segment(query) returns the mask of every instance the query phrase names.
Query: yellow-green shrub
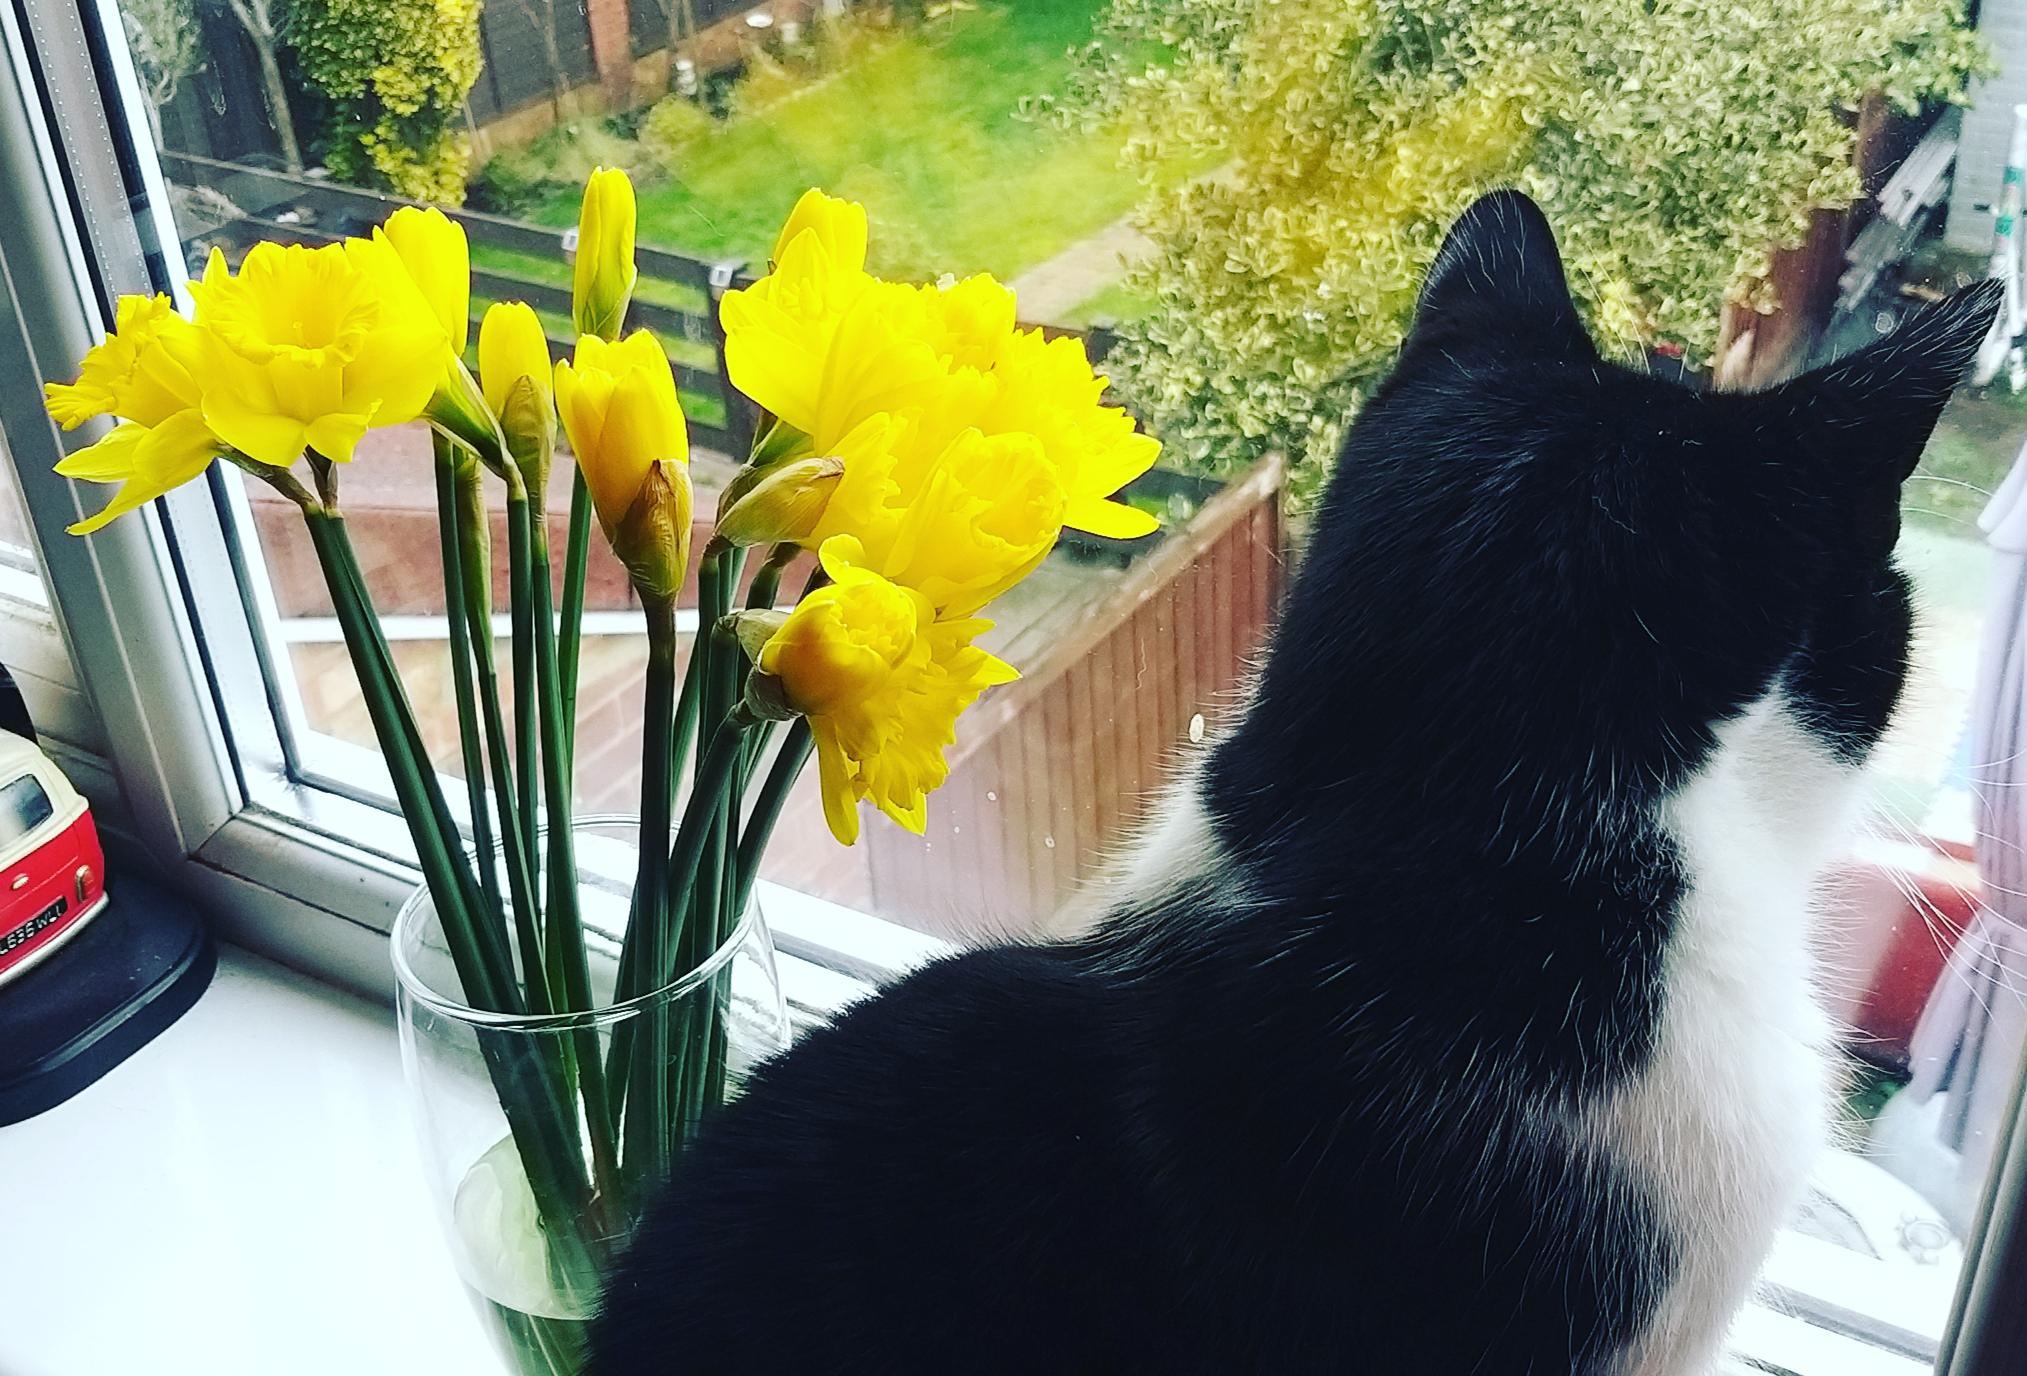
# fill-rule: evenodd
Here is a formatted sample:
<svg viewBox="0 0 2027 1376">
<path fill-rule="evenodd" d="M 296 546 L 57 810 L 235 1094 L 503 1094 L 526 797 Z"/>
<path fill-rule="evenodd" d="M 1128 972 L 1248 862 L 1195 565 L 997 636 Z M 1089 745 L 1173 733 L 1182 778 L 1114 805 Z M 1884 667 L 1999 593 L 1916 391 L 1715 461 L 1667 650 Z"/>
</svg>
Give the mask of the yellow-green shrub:
<svg viewBox="0 0 2027 1376">
<path fill-rule="evenodd" d="M 335 173 L 353 183 L 384 186 L 402 195 L 453 205 L 463 201 L 471 151 L 459 127 L 463 103 L 481 68 L 477 23 L 481 0 L 295 0 L 290 29 L 304 76 L 329 99 L 331 112 L 323 157 Z"/>
<path fill-rule="evenodd" d="M 1213 471 L 1230 470 L 1277 446 L 1294 458 L 1299 492 L 1318 481 L 1362 392 L 1398 344 L 1419 278 L 1449 220 L 1483 189 L 1511 183 L 1537 196 L 1558 228 L 1572 281 L 1598 334 L 1627 349 L 1670 340 L 1696 361 L 1709 356 L 1726 294 L 1764 306 L 1766 254 L 1799 241 L 1813 208 L 1846 205 L 1857 193 L 1847 109 L 1874 88 L 1903 108 L 1958 93 L 1983 50 L 1964 26 L 1958 0 L 1160 0 L 1113 0 L 1072 104 L 1087 118 L 1123 118 L 1136 161 L 1210 152 L 1229 159 L 1219 176 L 1153 196 L 1143 213 L 1158 250 L 1136 282 L 1158 305 L 1125 331 L 1111 369 L 1180 454 Z"/>
</svg>

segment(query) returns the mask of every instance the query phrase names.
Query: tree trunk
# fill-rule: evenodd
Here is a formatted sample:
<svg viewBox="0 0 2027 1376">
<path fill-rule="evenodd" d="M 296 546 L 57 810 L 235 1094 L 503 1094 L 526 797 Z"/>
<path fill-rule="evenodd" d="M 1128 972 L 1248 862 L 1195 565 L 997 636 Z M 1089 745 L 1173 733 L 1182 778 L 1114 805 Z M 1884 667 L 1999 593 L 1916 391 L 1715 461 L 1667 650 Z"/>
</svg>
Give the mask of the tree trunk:
<svg viewBox="0 0 2027 1376">
<path fill-rule="evenodd" d="M 271 118 L 280 146 L 280 152 L 288 171 L 302 171 L 303 159 L 278 59 L 271 42 L 257 41 L 255 45 L 260 64 L 263 84 Z"/>
<path fill-rule="evenodd" d="M 272 123 L 280 145 L 280 152 L 289 171 L 302 171 L 303 161 L 278 57 L 279 38 L 266 0 L 227 0 L 230 10 L 251 38 L 261 69 L 263 85 Z"/>
<path fill-rule="evenodd" d="M 565 105 L 569 84 L 564 69 L 556 31 L 556 13 L 553 0 L 543 0 L 538 11 L 530 16 L 540 26 L 544 54 L 550 73 L 552 92 L 552 114 L 559 124 L 565 119 Z"/>
</svg>

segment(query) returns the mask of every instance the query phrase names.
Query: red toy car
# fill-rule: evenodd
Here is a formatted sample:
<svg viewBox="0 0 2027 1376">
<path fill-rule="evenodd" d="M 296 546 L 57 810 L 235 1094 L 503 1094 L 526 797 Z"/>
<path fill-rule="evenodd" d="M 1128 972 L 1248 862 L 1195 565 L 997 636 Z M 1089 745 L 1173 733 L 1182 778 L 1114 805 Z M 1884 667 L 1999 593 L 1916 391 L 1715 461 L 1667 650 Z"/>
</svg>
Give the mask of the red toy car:
<svg viewBox="0 0 2027 1376">
<path fill-rule="evenodd" d="M 0 985 L 18 976 L 64 942 L 106 907 L 102 845 L 87 803 L 32 741 L 0 730 Z"/>
</svg>

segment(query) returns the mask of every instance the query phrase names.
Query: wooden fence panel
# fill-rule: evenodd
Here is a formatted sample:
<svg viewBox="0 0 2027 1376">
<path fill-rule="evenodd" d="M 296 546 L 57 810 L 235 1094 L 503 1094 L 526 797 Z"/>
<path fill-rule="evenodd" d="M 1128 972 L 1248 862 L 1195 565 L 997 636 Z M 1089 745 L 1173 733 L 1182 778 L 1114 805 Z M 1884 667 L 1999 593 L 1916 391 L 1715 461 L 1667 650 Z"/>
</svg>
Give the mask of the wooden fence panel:
<svg viewBox="0 0 2027 1376">
<path fill-rule="evenodd" d="M 532 102 L 551 98 L 557 86 L 541 31 L 544 23 L 553 25 L 562 85 L 566 91 L 596 78 L 588 19 L 583 0 L 489 0 L 480 13 L 479 34 L 482 61 L 481 74 L 468 96 L 473 118 L 481 123 Z"/>
</svg>

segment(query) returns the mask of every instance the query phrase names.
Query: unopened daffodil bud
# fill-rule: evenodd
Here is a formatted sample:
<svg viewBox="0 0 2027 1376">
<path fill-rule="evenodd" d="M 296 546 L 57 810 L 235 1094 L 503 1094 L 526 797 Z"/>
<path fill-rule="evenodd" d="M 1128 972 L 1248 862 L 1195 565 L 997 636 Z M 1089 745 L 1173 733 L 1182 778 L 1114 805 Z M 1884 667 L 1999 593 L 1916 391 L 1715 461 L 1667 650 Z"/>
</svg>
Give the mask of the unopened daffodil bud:
<svg viewBox="0 0 2027 1376">
<path fill-rule="evenodd" d="M 499 418 L 509 452 L 515 458 L 531 491 L 540 493 L 545 487 L 555 440 L 552 371 L 547 336 L 533 309 L 523 302 L 503 302 L 489 308 L 481 324 L 479 336 L 479 380 L 487 406 Z"/>
<path fill-rule="evenodd" d="M 628 175 L 621 169 L 596 168 L 587 182 L 581 206 L 573 281 L 573 319 L 577 333 L 612 340 L 619 337 L 636 280 L 635 251 L 636 209 L 634 191 Z"/>
<path fill-rule="evenodd" d="M 720 496 L 716 529 L 718 536 L 736 546 L 746 546 L 804 541 L 814 531 L 845 472 L 844 460 L 833 456 L 817 456 L 761 468 L 744 468 Z"/>
<path fill-rule="evenodd" d="M 799 198 L 778 236 L 770 257 L 778 265 L 789 246 L 804 232 L 812 232 L 823 245 L 830 259 L 840 270 L 856 272 L 864 268 L 868 241 L 868 219 L 864 207 L 857 203 L 830 196 L 812 187 Z"/>
<path fill-rule="evenodd" d="M 591 335 L 580 338 L 573 358 L 555 366 L 555 402 L 604 533 L 645 599 L 672 598 L 680 587 L 686 564 L 693 497 L 687 466 L 687 435 L 670 364 L 658 340 L 643 330 L 613 344 Z"/>
</svg>

